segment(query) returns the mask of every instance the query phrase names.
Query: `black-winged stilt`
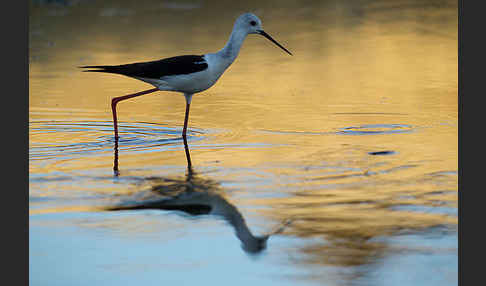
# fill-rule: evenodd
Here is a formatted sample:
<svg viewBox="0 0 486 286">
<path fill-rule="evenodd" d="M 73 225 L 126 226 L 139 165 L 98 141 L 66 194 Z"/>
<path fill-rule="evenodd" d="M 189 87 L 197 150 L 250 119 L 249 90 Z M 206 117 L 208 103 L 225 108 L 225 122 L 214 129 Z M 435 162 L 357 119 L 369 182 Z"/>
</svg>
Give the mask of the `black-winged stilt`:
<svg viewBox="0 0 486 286">
<path fill-rule="evenodd" d="M 181 136 L 186 137 L 186 132 L 191 101 L 194 94 L 205 90 L 214 85 L 219 78 L 224 72 L 233 62 L 236 58 L 243 42 L 248 34 L 259 34 L 265 37 L 291 55 L 291 52 L 286 49 L 276 41 L 262 29 L 261 20 L 255 15 L 251 13 L 245 13 L 238 17 L 235 23 L 230 37 L 224 48 L 215 53 L 210 53 L 202 55 L 190 55 L 178 56 L 155 61 L 109 66 L 84 66 L 80 68 L 97 68 L 85 72 L 101 72 L 119 74 L 143 81 L 155 86 L 155 88 L 128 95 L 113 98 L 111 104 L 113 116 L 114 130 L 116 140 L 118 137 L 118 133 L 116 109 L 116 104 L 121 101 L 127 99 L 158 91 L 171 91 L 180 92 L 184 94 L 186 101 L 186 107 L 183 131 Z"/>
</svg>

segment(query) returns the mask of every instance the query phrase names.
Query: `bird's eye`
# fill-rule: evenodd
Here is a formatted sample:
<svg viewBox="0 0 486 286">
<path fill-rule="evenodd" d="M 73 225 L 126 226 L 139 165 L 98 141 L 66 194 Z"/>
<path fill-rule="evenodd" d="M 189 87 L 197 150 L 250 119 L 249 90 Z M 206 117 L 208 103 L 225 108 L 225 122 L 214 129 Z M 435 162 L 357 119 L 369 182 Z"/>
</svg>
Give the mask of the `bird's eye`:
<svg viewBox="0 0 486 286">
<path fill-rule="evenodd" d="M 255 26 L 256 25 L 256 21 L 252 21 L 251 20 L 250 25 Z"/>
</svg>

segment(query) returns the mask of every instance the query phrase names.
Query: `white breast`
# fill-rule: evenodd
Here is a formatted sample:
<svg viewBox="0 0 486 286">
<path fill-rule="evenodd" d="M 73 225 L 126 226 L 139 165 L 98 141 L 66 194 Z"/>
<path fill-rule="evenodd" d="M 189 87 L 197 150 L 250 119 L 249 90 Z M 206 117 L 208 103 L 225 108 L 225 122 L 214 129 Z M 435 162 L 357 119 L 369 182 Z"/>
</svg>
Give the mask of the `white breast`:
<svg viewBox="0 0 486 286">
<path fill-rule="evenodd" d="M 161 90 L 175 91 L 192 94 L 206 90 L 216 83 L 216 82 L 224 72 L 231 62 L 227 63 L 224 59 L 222 60 L 215 54 L 206 54 L 204 57 L 208 64 L 208 68 L 199 72 L 188 74 L 183 74 L 163 77 L 159 80 L 141 79 L 154 85 Z"/>
</svg>

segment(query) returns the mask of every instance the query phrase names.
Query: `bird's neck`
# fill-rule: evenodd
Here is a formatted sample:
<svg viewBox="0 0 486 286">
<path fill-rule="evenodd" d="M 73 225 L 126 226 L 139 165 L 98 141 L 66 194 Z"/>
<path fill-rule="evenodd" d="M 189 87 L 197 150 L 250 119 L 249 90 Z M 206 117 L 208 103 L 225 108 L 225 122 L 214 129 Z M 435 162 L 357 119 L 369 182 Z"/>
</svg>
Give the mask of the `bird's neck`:
<svg viewBox="0 0 486 286">
<path fill-rule="evenodd" d="M 233 29 L 229 39 L 223 49 L 221 49 L 218 53 L 221 57 L 222 58 L 230 64 L 235 60 L 245 39 L 247 35 L 244 31 L 237 29 Z"/>
<path fill-rule="evenodd" d="M 236 207 L 226 202 L 225 201 L 224 208 L 224 212 L 221 213 L 227 222 L 228 222 L 233 226 L 237 236 L 240 241 L 245 245 L 254 243 L 256 238 L 251 232 L 242 215 L 236 208 Z"/>
</svg>

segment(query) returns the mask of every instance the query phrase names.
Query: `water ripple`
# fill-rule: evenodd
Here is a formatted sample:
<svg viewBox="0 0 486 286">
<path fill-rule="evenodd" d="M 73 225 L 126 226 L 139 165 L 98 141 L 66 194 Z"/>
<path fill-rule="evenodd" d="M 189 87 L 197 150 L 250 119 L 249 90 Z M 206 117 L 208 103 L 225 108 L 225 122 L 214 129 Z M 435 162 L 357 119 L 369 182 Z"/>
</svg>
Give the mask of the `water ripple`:
<svg viewBox="0 0 486 286">
<path fill-rule="evenodd" d="M 113 133 L 113 126 L 111 121 L 81 121 L 77 122 L 65 121 L 37 121 L 29 123 L 31 142 L 29 150 L 29 158 L 33 160 L 55 158 L 61 156 L 86 155 L 108 151 L 112 151 L 115 140 Z M 119 126 L 119 148 L 123 150 L 137 151 L 179 145 L 182 141 L 180 128 L 175 128 L 153 123 L 143 122 L 131 122 L 125 123 L 121 122 Z M 203 132 L 196 130 L 190 130 L 188 140 L 194 140 Z"/>
<path fill-rule="evenodd" d="M 412 126 L 404 124 L 367 124 L 369 125 L 353 126 L 341 128 L 337 132 L 329 131 L 310 131 L 288 130 L 275 130 L 263 129 L 259 131 L 261 132 L 287 135 L 291 134 L 304 135 L 336 135 L 334 134 L 343 135 L 377 135 L 386 134 L 407 133 L 411 132 L 415 129 Z"/>
<path fill-rule="evenodd" d="M 403 124 L 370 124 L 368 125 L 354 126 L 342 128 L 336 133 L 347 135 L 367 135 L 388 134 L 405 133 L 412 132 L 413 130 L 412 126 Z"/>
</svg>

